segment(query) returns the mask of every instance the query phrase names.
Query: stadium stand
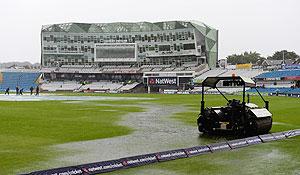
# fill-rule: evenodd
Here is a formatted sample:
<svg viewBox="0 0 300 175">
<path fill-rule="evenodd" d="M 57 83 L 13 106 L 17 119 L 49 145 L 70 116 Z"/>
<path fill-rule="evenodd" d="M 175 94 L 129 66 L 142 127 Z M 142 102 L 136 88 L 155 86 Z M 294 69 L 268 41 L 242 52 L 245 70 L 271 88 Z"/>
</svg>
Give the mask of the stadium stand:
<svg viewBox="0 0 300 175">
<path fill-rule="evenodd" d="M 242 90 L 242 88 L 219 88 L 219 89 L 222 93 L 229 94 L 233 94 L 239 92 L 243 91 Z M 215 89 L 209 89 L 205 91 L 208 93 L 211 94 L 219 94 L 219 92 Z M 246 88 L 247 91 L 249 88 Z"/>
<path fill-rule="evenodd" d="M 271 95 L 277 94 L 275 95 L 295 96 L 299 96 L 300 92 L 299 83 L 300 73 L 300 69 L 285 69 L 283 70 L 277 70 L 263 73 L 255 77 L 256 83 L 257 81 L 257 86 L 260 86 L 259 90 L 264 93 L 267 93 Z M 255 89 L 250 89 L 252 90 L 248 90 L 248 92 L 255 92 Z"/>
<path fill-rule="evenodd" d="M 23 88 L 24 90 L 25 91 L 29 91 L 30 87 L 34 87 L 34 88 L 38 85 L 37 82 L 39 78 L 41 75 L 41 73 L 37 72 L 30 71 L 28 72 L 24 72 L 18 71 L 20 72 L 1 72 L 1 76 L 0 87 L 1 91 L 3 91 L 7 88 L 10 88 L 10 90 L 15 90 L 15 89 L 17 85 L 20 89 Z"/>
<path fill-rule="evenodd" d="M 252 78 L 257 76 L 265 72 L 266 71 L 264 71 L 261 69 L 238 69 L 234 70 L 229 70 L 226 72 L 220 75 L 221 76 L 230 76 L 234 74 L 234 75 L 239 76 L 247 77 Z"/>
<path fill-rule="evenodd" d="M 213 76 L 218 76 L 224 74 L 226 71 L 227 73 L 227 70 L 222 68 L 218 68 L 210 70 L 209 70 L 206 72 L 205 72 L 199 76 L 194 78 L 197 80 L 203 80 L 208 77 Z"/>
<path fill-rule="evenodd" d="M 300 95 L 300 88 L 293 88 L 287 92 L 285 93 L 287 94 L 291 94 Z"/>
<path fill-rule="evenodd" d="M 256 83 L 256 85 L 260 87 L 271 88 L 284 87 L 288 88 L 292 87 L 295 83 L 292 81 L 285 81 L 281 80 L 271 81 L 261 80 L 257 80 Z"/>
<path fill-rule="evenodd" d="M 134 82 L 136 83 L 127 84 L 123 86 L 118 90 L 121 92 L 126 92 L 131 90 L 136 87 L 136 86 L 140 84 L 141 83 Z"/>
<path fill-rule="evenodd" d="M 55 81 L 51 82 L 48 82 L 41 85 L 41 89 L 47 91 L 77 91 L 75 90 L 82 91 L 88 90 L 97 91 L 114 91 L 119 90 L 122 86 L 123 88 L 123 83 L 118 83 L 106 81 L 100 82 L 93 82 L 83 85 L 78 82 L 74 81 Z M 136 85 L 134 86 L 128 86 L 124 85 L 126 86 L 125 89 L 129 91 L 130 87 L 134 88 Z"/>
<path fill-rule="evenodd" d="M 277 88 L 256 88 L 262 93 L 285 93 L 291 90 L 291 88 L 279 87 Z M 247 90 L 247 92 L 256 92 L 256 90 L 254 89 L 251 89 Z"/>
<path fill-rule="evenodd" d="M 288 96 L 295 96 L 300 97 L 300 88 L 288 88 L 283 87 L 279 88 L 258 88 L 258 90 L 262 93 L 266 93 L 270 95 L 279 95 L 283 96 L 281 95 Z M 246 91 L 250 93 L 254 93 L 257 91 L 254 89 L 250 89 Z"/>
<path fill-rule="evenodd" d="M 47 91 L 73 91 L 80 88 L 81 86 L 82 85 L 74 81 L 65 81 L 63 82 L 48 82 L 41 85 L 41 89 Z"/>
<path fill-rule="evenodd" d="M 300 69 L 292 70 L 293 69 L 289 70 L 280 70 L 268 72 L 263 73 L 255 77 L 257 79 L 273 78 L 282 78 L 292 76 L 300 76 Z"/>
<path fill-rule="evenodd" d="M 117 83 L 108 81 L 105 81 L 101 82 L 94 82 L 81 86 L 79 90 L 85 90 L 102 91 L 116 91 L 122 87 L 123 85 L 123 83 Z"/>
</svg>

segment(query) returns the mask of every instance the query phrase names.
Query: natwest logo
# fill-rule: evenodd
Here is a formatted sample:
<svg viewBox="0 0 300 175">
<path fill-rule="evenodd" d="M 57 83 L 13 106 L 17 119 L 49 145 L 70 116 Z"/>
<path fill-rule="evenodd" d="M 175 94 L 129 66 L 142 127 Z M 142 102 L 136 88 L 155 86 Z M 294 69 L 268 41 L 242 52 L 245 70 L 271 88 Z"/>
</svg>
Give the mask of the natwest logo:
<svg viewBox="0 0 300 175">
<path fill-rule="evenodd" d="M 148 80 L 148 84 L 151 85 L 177 85 L 177 78 L 175 77 L 149 77 Z"/>
</svg>

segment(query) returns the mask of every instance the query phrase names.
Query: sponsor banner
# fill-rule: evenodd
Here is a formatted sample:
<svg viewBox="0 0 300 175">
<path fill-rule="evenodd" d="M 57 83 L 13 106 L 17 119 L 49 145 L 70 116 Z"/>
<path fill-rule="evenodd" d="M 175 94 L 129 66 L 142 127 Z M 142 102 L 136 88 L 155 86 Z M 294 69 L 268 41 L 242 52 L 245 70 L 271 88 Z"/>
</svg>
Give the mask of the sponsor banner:
<svg viewBox="0 0 300 175">
<path fill-rule="evenodd" d="M 159 162 L 164 161 L 165 161 L 181 158 L 186 158 L 187 156 L 186 152 L 182 149 L 178 149 L 178 150 L 167 151 L 156 153 L 156 156 Z"/>
<path fill-rule="evenodd" d="M 113 160 L 109 161 L 99 162 L 89 164 L 81 165 L 78 166 L 83 170 L 83 174 L 97 174 L 102 173 L 109 172 L 124 168 L 124 165 L 123 165 L 121 160 Z"/>
<path fill-rule="evenodd" d="M 290 77 L 285 77 L 285 80 L 300 80 L 300 76 L 288 76 Z"/>
<path fill-rule="evenodd" d="M 34 172 L 27 174 L 30 175 L 80 175 L 84 174 L 84 173 L 81 168 L 76 166 L 71 166 L 73 167 L 67 167 L 52 169 L 41 171 Z"/>
<path fill-rule="evenodd" d="M 157 154 L 146 154 L 148 155 L 143 155 L 131 157 L 120 159 L 121 160 L 123 165 L 127 168 L 139 166 L 158 162 L 156 155 Z"/>
<path fill-rule="evenodd" d="M 267 134 L 263 135 L 261 135 L 257 136 L 261 138 L 260 139 L 264 142 L 267 142 L 276 140 L 276 138 L 271 134 Z"/>
<path fill-rule="evenodd" d="M 232 140 L 227 142 L 232 149 L 234 149 L 248 146 L 248 144 L 246 140 L 244 139 L 239 139 L 237 140 Z"/>
<path fill-rule="evenodd" d="M 198 146 L 190 148 L 188 148 L 184 149 L 186 153 L 189 157 L 203 154 L 210 153 L 211 153 L 211 151 L 209 147 L 205 145 L 206 146 Z"/>
<path fill-rule="evenodd" d="M 276 133 L 272 133 L 273 137 L 274 135 L 275 140 L 287 139 L 286 138 L 286 137 L 284 133 L 282 132 L 278 132 Z"/>
<path fill-rule="evenodd" d="M 251 69 L 252 68 L 252 64 L 250 63 L 248 64 L 236 64 L 236 69 Z"/>
<path fill-rule="evenodd" d="M 285 136 L 288 138 L 296 136 L 296 132 L 293 130 L 288 131 L 284 132 Z"/>
<path fill-rule="evenodd" d="M 226 150 L 230 150 L 231 149 L 227 142 L 220 142 L 222 143 L 217 143 L 208 145 L 208 146 L 212 152 Z"/>
<path fill-rule="evenodd" d="M 262 143 L 262 141 L 258 136 L 255 136 L 246 138 L 245 139 L 248 145 L 258 144 Z"/>
<path fill-rule="evenodd" d="M 172 85 L 177 86 L 177 77 L 148 77 L 148 85 Z"/>
</svg>

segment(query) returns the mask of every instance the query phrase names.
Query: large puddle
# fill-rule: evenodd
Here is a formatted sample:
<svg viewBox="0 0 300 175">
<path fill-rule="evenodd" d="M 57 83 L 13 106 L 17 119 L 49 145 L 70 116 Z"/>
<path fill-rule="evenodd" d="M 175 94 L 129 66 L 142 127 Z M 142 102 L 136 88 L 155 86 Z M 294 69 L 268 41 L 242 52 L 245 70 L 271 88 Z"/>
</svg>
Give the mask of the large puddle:
<svg viewBox="0 0 300 175">
<path fill-rule="evenodd" d="M 173 115 L 173 114 L 184 111 L 186 107 L 180 106 L 165 106 L 150 104 L 143 104 L 138 106 L 145 108 L 145 112 L 133 113 L 129 114 L 123 117 L 123 121 L 118 124 L 131 127 L 135 130 L 132 134 L 124 136 L 88 141 L 76 142 L 58 145 L 54 146 L 51 148 L 57 151 L 68 152 L 67 154 L 58 157 L 54 160 L 50 161 L 51 167 L 56 167 L 65 166 L 88 163 L 119 158 L 123 157 L 136 155 L 181 148 L 194 146 L 204 144 L 210 141 L 204 138 L 199 139 L 199 133 L 196 126 L 188 126 L 169 117 Z M 195 122 L 197 117 L 195 116 Z"/>
<path fill-rule="evenodd" d="M 41 95 L 37 96 L 33 95 L 5 95 L 1 94 L 0 97 L 0 101 L 45 101 L 47 100 L 56 101 L 54 100 L 61 101 L 103 101 L 108 100 L 112 101 L 123 100 L 150 100 L 154 98 L 131 97 L 118 97 L 98 96 L 74 96 L 54 95 Z"/>
</svg>

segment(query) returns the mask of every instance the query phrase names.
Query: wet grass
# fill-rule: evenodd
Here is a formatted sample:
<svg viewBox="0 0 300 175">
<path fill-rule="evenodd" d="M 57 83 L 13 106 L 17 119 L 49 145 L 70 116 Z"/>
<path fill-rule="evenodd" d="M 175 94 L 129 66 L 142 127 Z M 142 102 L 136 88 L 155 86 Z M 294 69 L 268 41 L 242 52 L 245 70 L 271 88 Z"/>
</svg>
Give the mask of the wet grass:
<svg viewBox="0 0 300 175">
<path fill-rule="evenodd" d="M 0 101 L 0 174 L 14 174 L 16 169 L 24 169 L 24 172 L 29 167 L 33 166 L 39 169 L 35 164 L 40 161 L 46 160 L 58 154 L 47 150 L 47 146 L 62 143 L 106 138 L 129 134 L 133 131 L 131 129 L 123 126 L 119 126 L 115 123 L 119 121 L 121 116 L 130 112 L 139 112 L 143 110 L 133 106 L 121 106 L 125 102 L 113 101 L 108 101 L 73 103 L 67 103 L 60 101 L 23 102 L 6 102 Z M 100 105 L 107 105 L 105 106 L 98 106 Z M 108 106 L 110 105 L 117 105 L 115 106 Z"/>
<path fill-rule="evenodd" d="M 76 141 L 81 141 L 113 137 L 123 135 L 130 134 L 132 129 L 122 126 L 118 126 L 116 122 L 120 121 L 122 115 L 132 112 L 138 112 L 143 110 L 134 105 L 145 102 L 166 105 L 183 105 L 187 106 L 187 110 L 175 115 L 174 119 L 181 121 L 188 125 L 196 126 L 196 120 L 199 112 L 200 104 L 200 95 L 172 95 L 150 94 L 83 94 L 65 93 L 62 95 L 93 95 L 125 97 L 143 97 L 154 98 L 151 100 L 137 100 L 133 101 L 129 100 L 111 101 L 85 101 L 81 103 L 66 103 L 62 101 L 18 102 L 0 102 L 0 174 L 13 174 L 16 172 L 26 172 L 35 169 L 42 169 L 37 162 L 46 161 L 55 156 L 63 156 L 63 153 L 51 152 L 47 148 L 52 145 Z M 272 174 L 295 174 L 300 173 L 300 138 L 298 138 L 264 144 L 227 152 L 222 152 L 157 164 L 115 172 L 110 174 Z M 281 97 L 266 97 L 270 102 L 270 108 L 274 116 L 274 123 L 272 132 L 300 128 L 300 99 Z M 220 96 L 210 95 L 207 98 L 207 106 L 223 105 L 227 102 Z M 252 101 L 262 106 L 262 103 L 258 97 L 253 97 Z"/>
</svg>

